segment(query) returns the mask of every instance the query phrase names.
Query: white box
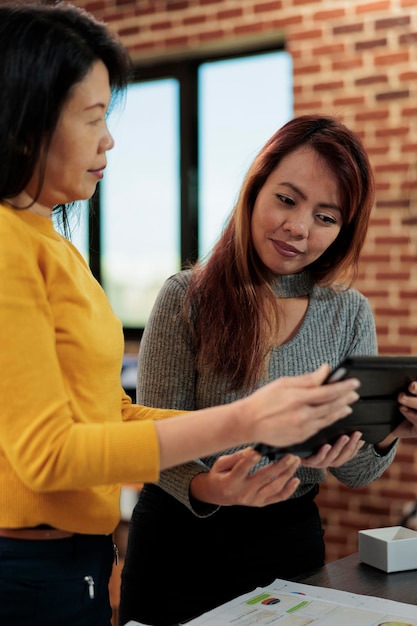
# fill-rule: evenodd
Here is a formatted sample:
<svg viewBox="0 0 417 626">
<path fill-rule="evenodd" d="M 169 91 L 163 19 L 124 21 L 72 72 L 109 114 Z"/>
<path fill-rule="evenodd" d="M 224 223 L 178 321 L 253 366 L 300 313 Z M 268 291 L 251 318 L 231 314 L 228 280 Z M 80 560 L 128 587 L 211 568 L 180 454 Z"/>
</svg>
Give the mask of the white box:
<svg viewBox="0 0 417 626">
<path fill-rule="evenodd" d="M 358 539 L 359 557 L 361 561 L 389 573 L 391 572 L 417 569 L 417 532 L 407 528 L 399 526 L 389 527 L 358 531 Z"/>
</svg>

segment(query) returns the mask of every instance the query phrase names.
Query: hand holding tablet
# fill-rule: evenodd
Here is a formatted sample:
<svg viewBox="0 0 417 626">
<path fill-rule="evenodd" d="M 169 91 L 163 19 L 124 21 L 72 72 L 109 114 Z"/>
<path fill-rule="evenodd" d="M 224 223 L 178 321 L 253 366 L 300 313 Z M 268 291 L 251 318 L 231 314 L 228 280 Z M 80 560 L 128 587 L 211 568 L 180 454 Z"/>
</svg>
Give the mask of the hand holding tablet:
<svg viewBox="0 0 417 626">
<path fill-rule="evenodd" d="M 303 442 L 287 448 L 275 448 L 258 443 L 254 448 L 271 460 L 275 460 L 284 454 L 290 453 L 305 457 L 312 455 L 323 445 L 327 443 L 333 444 L 341 435 L 360 431 L 364 440 L 368 443 L 376 444 L 383 440 L 405 419 L 399 410 L 398 395 L 401 391 L 407 392 L 408 386 L 413 380 L 417 380 L 417 356 L 354 356 L 346 359 L 337 366 L 330 374 L 324 384 L 328 384 L 347 378 L 355 377 L 360 380 L 361 385 L 358 391 L 360 399 L 352 405 L 352 413 Z"/>
</svg>

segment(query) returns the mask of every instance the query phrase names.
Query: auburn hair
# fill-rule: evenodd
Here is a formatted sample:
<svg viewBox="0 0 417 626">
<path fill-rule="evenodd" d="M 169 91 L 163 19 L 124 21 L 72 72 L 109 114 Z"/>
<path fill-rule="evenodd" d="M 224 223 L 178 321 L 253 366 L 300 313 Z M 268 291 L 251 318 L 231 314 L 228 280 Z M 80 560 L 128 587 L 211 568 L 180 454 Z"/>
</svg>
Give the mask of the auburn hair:
<svg viewBox="0 0 417 626">
<path fill-rule="evenodd" d="M 279 301 L 271 287 L 271 274 L 260 260 L 254 248 L 251 233 L 251 218 L 257 196 L 268 177 L 284 157 L 303 146 L 310 146 L 326 164 L 338 183 L 343 223 L 337 238 L 322 255 L 307 267 L 314 283 L 324 286 L 332 284 L 337 277 L 349 275 L 350 285 L 356 274 L 359 256 L 364 243 L 374 199 L 374 181 L 372 169 L 365 149 L 359 137 L 336 118 L 317 115 L 303 115 L 288 122 L 269 139 L 255 158 L 243 182 L 237 202 L 221 236 L 207 260 L 194 265 L 187 293 L 184 312 L 191 324 L 199 371 L 208 370 L 228 378 L 231 389 L 252 388 L 260 381 L 265 370 L 268 356 L 273 344 L 274 331 L 279 325 L 280 312 Z"/>
</svg>

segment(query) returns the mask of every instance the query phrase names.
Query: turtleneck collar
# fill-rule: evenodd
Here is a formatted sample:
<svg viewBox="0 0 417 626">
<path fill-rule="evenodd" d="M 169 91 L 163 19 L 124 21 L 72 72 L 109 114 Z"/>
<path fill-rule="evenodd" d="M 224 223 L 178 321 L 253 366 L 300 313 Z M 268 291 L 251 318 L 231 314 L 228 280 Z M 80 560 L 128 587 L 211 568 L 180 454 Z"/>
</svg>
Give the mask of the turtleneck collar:
<svg viewBox="0 0 417 626">
<path fill-rule="evenodd" d="M 286 275 L 278 275 L 273 278 L 272 287 L 276 295 L 281 298 L 292 298 L 310 295 L 314 287 L 314 283 L 308 271 L 304 271 L 299 273 Z"/>
</svg>

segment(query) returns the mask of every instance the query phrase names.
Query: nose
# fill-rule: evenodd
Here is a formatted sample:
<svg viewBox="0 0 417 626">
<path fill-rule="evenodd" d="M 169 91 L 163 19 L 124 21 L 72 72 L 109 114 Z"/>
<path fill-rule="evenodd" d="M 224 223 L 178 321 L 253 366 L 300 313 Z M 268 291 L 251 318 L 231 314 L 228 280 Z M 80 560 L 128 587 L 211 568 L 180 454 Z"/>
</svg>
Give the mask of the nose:
<svg viewBox="0 0 417 626">
<path fill-rule="evenodd" d="M 101 141 L 101 148 L 103 152 L 109 150 L 113 148 L 115 144 L 115 142 L 107 126 L 106 127 L 106 128 Z"/>
<path fill-rule="evenodd" d="M 297 239 L 302 239 L 307 238 L 308 234 L 308 226 L 305 219 L 292 219 L 286 221 L 283 226 L 283 229 L 290 234 L 292 238 Z"/>
</svg>

